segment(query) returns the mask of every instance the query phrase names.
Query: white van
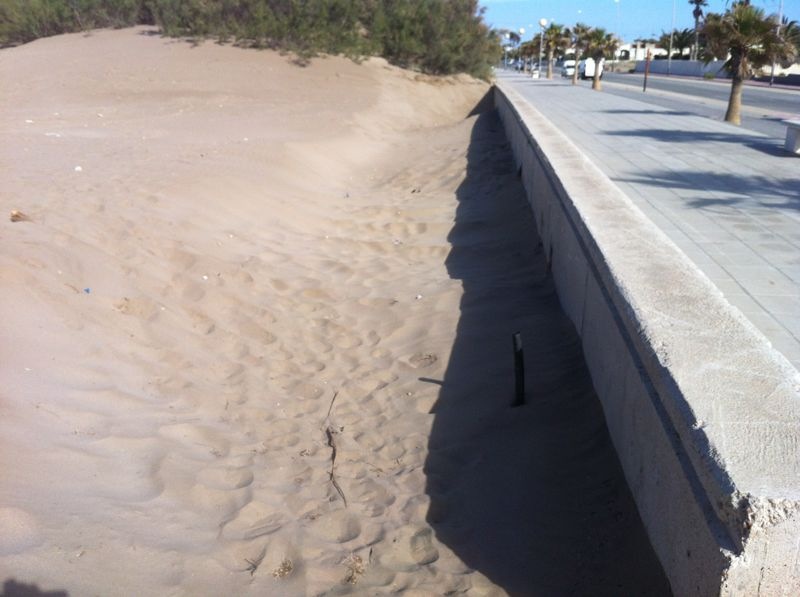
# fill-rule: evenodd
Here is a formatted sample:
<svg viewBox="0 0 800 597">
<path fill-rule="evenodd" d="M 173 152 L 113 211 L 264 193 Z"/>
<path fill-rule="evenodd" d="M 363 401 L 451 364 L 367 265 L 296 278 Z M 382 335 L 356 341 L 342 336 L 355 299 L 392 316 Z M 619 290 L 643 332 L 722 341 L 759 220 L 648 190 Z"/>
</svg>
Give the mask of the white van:
<svg viewBox="0 0 800 597">
<path fill-rule="evenodd" d="M 572 77 L 574 72 L 576 63 L 575 60 L 569 59 L 563 61 L 561 69 L 561 77 Z"/>
<path fill-rule="evenodd" d="M 589 58 L 580 61 L 578 67 L 578 72 L 581 79 L 587 79 L 594 78 L 595 70 L 595 62 L 593 58 Z M 601 59 L 599 63 L 599 75 L 601 79 L 603 75 L 604 59 Z"/>
</svg>

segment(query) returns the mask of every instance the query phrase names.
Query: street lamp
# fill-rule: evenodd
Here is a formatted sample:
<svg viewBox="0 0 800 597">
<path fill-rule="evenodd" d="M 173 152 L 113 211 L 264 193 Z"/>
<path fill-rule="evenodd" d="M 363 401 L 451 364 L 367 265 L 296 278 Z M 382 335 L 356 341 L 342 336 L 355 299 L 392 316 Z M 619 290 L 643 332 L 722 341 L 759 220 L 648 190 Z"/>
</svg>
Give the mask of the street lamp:
<svg viewBox="0 0 800 597">
<path fill-rule="evenodd" d="M 543 52 L 543 41 L 545 29 L 546 25 L 547 27 L 548 22 L 546 18 L 542 18 L 538 21 L 541 29 L 540 36 L 540 48 L 538 66 L 538 70 L 539 76 L 541 79 L 541 71 Z"/>
<path fill-rule="evenodd" d="M 619 39 L 619 45 L 617 49 L 614 54 L 614 58 L 612 62 L 612 72 L 614 72 L 618 61 L 621 54 L 621 50 L 622 40 L 620 22 L 620 0 L 614 0 L 616 7 L 616 27 L 617 35 Z"/>
<path fill-rule="evenodd" d="M 777 33 L 780 36 L 783 17 L 783 0 L 780 0 L 780 5 L 778 15 Z M 773 86 L 776 66 L 774 56 L 771 68 L 770 80 L 769 83 L 770 87 Z"/>
<path fill-rule="evenodd" d="M 675 29 L 676 9 L 676 5 L 675 0 L 673 0 L 672 7 L 672 25 L 670 33 L 667 66 L 667 74 L 671 76 L 671 68 L 673 48 L 673 41 Z"/>
</svg>

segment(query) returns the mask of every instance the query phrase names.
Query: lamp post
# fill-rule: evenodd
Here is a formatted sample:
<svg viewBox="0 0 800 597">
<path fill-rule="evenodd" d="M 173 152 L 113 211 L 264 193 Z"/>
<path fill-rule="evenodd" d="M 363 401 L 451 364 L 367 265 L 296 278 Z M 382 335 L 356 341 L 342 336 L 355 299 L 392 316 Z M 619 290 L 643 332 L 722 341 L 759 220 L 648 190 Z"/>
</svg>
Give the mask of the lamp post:
<svg viewBox="0 0 800 597">
<path fill-rule="evenodd" d="M 540 47 L 538 64 L 538 68 L 539 78 L 541 78 L 541 71 L 543 52 L 543 41 L 545 29 L 548 23 L 547 18 L 542 18 L 538 21 L 541 29 L 540 36 Z"/>
<path fill-rule="evenodd" d="M 617 35 L 619 39 L 620 47 L 622 43 L 622 38 L 620 28 L 620 0 L 614 0 L 616 7 L 616 27 Z M 612 63 L 612 72 L 614 72 L 618 61 L 620 56 L 621 51 L 619 47 L 618 47 L 614 55 Z"/>
<path fill-rule="evenodd" d="M 777 29 L 778 35 L 780 36 L 783 14 L 783 0 L 780 0 Z M 774 57 L 773 58 L 771 69 L 769 85 L 773 86 L 776 67 Z"/>
<path fill-rule="evenodd" d="M 675 29 L 676 9 L 676 5 L 675 0 L 673 0 L 672 7 L 672 27 L 671 27 L 669 44 L 667 66 L 667 74 L 671 76 L 671 67 L 673 47 L 673 42 Z"/>
</svg>

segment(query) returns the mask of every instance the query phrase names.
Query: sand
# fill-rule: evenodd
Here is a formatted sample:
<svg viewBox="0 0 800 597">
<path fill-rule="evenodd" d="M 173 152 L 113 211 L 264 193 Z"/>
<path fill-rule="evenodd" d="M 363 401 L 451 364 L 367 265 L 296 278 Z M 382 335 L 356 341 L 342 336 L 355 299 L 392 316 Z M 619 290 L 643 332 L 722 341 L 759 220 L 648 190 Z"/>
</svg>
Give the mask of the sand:
<svg viewBox="0 0 800 597">
<path fill-rule="evenodd" d="M 667 590 L 622 477 L 572 329 L 562 315 L 500 126 L 484 100 L 488 85 L 465 77 L 434 79 L 371 60 L 358 64 L 342 58 L 319 58 L 302 68 L 278 53 L 162 39 L 146 28 L 54 37 L 0 52 L 0 109 L 0 320 L 0 578 L 6 594 L 135 595 L 445 595 L 664 594 Z M 529 405 L 512 410 L 511 332 L 523 331 L 529 375 Z"/>
</svg>

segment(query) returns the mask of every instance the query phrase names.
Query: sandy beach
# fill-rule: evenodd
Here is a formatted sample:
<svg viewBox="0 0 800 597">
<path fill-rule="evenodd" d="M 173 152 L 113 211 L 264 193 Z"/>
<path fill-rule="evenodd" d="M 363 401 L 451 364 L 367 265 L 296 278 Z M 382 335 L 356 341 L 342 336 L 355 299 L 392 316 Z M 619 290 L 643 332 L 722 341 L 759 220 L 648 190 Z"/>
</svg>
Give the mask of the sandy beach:
<svg viewBox="0 0 800 597">
<path fill-rule="evenodd" d="M 437 79 L 396 68 L 379 59 L 316 58 L 303 67 L 281 53 L 163 39 L 148 28 L 49 37 L 0 54 L 0 105 L 0 320 L 0 579 L 6 594 L 133 595 L 666 595 L 669 591 L 627 490 L 581 355 L 580 342 L 559 306 L 501 127 L 486 100 L 489 85 L 465 76 Z M 513 410 L 512 332 L 524 333 L 529 403 Z"/>
</svg>

